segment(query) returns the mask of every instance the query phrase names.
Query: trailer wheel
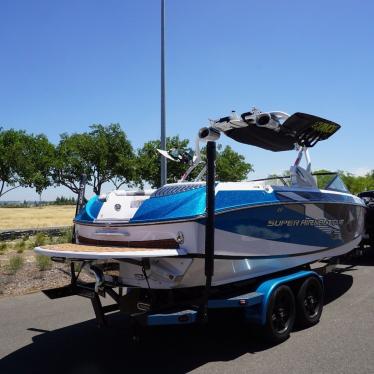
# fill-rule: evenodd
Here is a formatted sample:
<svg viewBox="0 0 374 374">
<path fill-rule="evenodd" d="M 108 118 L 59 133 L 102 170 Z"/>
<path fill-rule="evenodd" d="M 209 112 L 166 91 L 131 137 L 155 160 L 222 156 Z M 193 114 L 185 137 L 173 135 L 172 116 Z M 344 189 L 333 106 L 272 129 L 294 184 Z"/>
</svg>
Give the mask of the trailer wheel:
<svg viewBox="0 0 374 374">
<path fill-rule="evenodd" d="M 315 277 L 309 277 L 304 281 L 299 290 L 297 294 L 296 302 L 297 314 L 297 322 L 300 327 L 309 327 L 314 325 L 318 323 L 320 319 L 323 307 L 323 290 L 322 283 Z"/>
<path fill-rule="evenodd" d="M 264 327 L 265 339 L 272 343 L 280 343 L 288 338 L 292 329 L 294 324 L 296 311 L 295 304 L 295 299 L 293 293 L 289 287 L 285 285 L 280 285 L 272 294 L 268 306 L 266 322 Z"/>
</svg>

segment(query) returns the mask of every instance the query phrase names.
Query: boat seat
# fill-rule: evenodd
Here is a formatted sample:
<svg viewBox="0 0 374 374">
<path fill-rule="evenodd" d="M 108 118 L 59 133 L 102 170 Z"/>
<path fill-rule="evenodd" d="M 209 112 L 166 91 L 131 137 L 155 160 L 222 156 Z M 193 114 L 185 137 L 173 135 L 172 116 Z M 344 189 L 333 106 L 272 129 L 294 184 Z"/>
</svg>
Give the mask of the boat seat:
<svg viewBox="0 0 374 374">
<path fill-rule="evenodd" d="M 317 184 L 315 179 L 313 175 L 307 170 L 299 166 L 291 166 L 290 170 L 291 178 L 291 186 L 296 187 L 317 188 Z"/>
</svg>

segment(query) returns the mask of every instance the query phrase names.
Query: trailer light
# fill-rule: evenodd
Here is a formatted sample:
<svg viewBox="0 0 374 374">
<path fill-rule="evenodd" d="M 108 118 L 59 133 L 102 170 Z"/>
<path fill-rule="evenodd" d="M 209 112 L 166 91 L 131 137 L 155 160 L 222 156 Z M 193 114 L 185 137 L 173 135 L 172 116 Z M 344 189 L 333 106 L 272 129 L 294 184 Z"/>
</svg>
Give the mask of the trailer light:
<svg viewBox="0 0 374 374">
<path fill-rule="evenodd" d="M 240 299 L 239 302 L 240 305 L 246 305 L 246 300 L 244 299 Z"/>
<path fill-rule="evenodd" d="M 188 322 L 190 318 L 189 315 L 182 315 L 178 317 L 178 321 L 181 322 Z"/>
</svg>

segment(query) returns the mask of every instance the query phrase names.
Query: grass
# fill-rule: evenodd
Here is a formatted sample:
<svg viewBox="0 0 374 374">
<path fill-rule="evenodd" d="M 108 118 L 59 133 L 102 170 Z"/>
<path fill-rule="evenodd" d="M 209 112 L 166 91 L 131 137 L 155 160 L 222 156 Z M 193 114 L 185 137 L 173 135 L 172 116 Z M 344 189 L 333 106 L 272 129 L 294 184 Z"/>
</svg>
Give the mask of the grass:
<svg viewBox="0 0 374 374">
<path fill-rule="evenodd" d="M 65 206 L 49 206 L 25 208 L 0 208 L 0 228 L 3 230 L 11 229 L 34 228 L 60 226 L 67 226 L 72 224 L 75 212 L 75 206 L 67 205 Z"/>
<path fill-rule="evenodd" d="M 50 241 L 48 236 L 43 233 L 39 232 L 35 235 L 34 244 L 36 246 L 40 246 L 46 244 Z"/>
<path fill-rule="evenodd" d="M 17 272 L 23 265 L 24 264 L 24 260 L 22 256 L 20 255 L 15 255 L 11 257 L 10 256 L 9 262 L 6 267 L 9 272 L 13 274 Z"/>
<path fill-rule="evenodd" d="M 7 243 L 3 242 L 1 242 L 0 245 L 0 254 L 4 253 L 7 248 Z"/>
<path fill-rule="evenodd" d="M 36 258 L 36 264 L 38 268 L 40 271 L 44 271 L 50 269 L 52 266 L 52 262 L 50 258 L 46 256 L 42 255 L 37 255 Z"/>
<path fill-rule="evenodd" d="M 32 241 L 33 247 L 48 244 L 72 243 L 72 236 L 73 232 L 72 228 L 70 228 L 63 231 L 62 231 L 61 235 L 57 236 L 50 236 L 46 234 L 42 233 L 38 233 L 34 238 L 34 241 Z"/>
<path fill-rule="evenodd" d="M 72 242 L 72 238 L 73 232 L 72 228 L 68 228 L 70 229 L 65 230 L 63 234 L 64 235 L 58 236 L 56 242 L 59 243 L 70 243 Z"/>
<path fill-rule="evenodd" d="M 20 240 L 22 241 L 18 241 L 14 244 L 13 248 L 18 252 L 16 253 L 23 253 L 23 252 L 26 248 L 27 247 L 26 242 L 25 240 Z"/>
<path fill-rule="evenodd" d="M 43 245 L 50 244 L 71 243 L 73 234 L 72 227 L 68 229 L 64 230 L 60 236 L 50 236 L 47 234 L 40 232 L 33 236 L 26 236 L 21 239 L 15 240 L 8 242 L 0 242 L 0 255 L 4 254 L 7 250 L 11 250 L 15 251 L 20 254 L 27 250 L 33 249 L 34 247 Z"/>
</svg>

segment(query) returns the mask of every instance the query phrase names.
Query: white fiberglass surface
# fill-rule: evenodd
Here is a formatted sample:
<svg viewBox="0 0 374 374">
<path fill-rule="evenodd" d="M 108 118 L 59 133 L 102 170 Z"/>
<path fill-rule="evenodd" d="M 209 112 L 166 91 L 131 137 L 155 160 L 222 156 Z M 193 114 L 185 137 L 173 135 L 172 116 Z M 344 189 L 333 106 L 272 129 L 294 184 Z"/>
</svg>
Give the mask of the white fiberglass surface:
<svg viewBox="0 0 374 374">
<path fill-rule="evenodd" d="M 103 204 L 98 214 L 96 221 L 116 221 L 114 220 L 129 221 L 133 217 L 137 210 L 144 201 L 150 197 L 149 195 L 132 196 L 122 195 L 117 194 L 117 191 L 113 191 L 108 194 L 106 200 Z"/>
<path fill-rule="evenodd" d="M 361 236 L 353 241 L 342 246 L 317 253 L 300 256 L 287 256 L 280 258 L 242 259 L 216 259 L 214 262 L 214 267 L 213 286 L 232 283 L 265 275 L 270 274 L 320 260 L 324 258 L 333 257 L 347 253 L 359 243 Z M 151 260 L 151 269 L 146 272 L 149 275 L 148 282 L 142 277 L 138 267 L 127 263 L 121 263 L 120 276 L 125 284 L 148 288 L 148 283 L 151 288 L 167 289 L 174 288 L 200 286 L 205 284 L 204 268 L 205 264 L 204 259 L 200 259 L 196 258 L 187 262 L 183 259 L 175 258 L 167 259 L 167 264 L 162 266 L 163 258 Z M 152 262 L 156 261 L 158 267 L 152 275 Z"/>
<path fill-rule="evenodd" d="M 216 192 L 223 191 L 233 191 L 237 190 L 240 191 L 265 189 L 265 190 L 269 188 L 269 183 L 264 183 L 264 181 L 256 182 L 249 181 L 246 181 L 242 182 L 220 182 L 216 187 Z"/>
</svg>

